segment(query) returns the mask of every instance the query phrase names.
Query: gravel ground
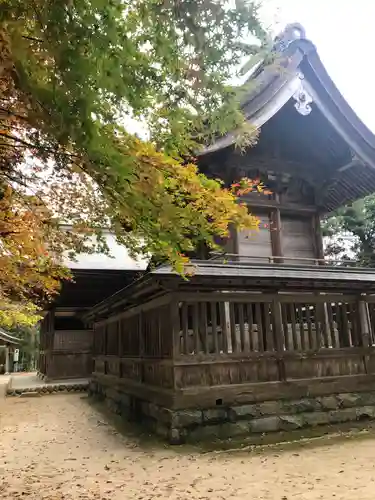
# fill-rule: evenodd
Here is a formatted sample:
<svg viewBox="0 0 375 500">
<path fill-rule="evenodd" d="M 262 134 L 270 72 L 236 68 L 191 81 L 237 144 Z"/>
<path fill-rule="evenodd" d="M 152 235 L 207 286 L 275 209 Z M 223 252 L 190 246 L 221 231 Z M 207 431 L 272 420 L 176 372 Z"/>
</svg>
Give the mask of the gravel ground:
<svg viewBox="0 0 375 500">
<path fill-rule="evenodd" d="M 58 500 L 124 500 L 128 499 L 143 500 L 159 499 L 182 500 L 236 500 L 240 499 L 253 500 L 332 500 L 371 500 L 375 499 L 375 438 L 331 441 L 312 447 L 271 448 L 263 452 L 211 452 L 203 454 L 191 448 L 169 447 L 147 441 L 143 441 L 131 434 L 125 435 L 112 426 L 96 407 L 92 407 L 82 395 L 68 394 L 28 398 L 9 398 L 0 404 L 0 498 L 14 500 L 20 498 Z"/>
</svg>

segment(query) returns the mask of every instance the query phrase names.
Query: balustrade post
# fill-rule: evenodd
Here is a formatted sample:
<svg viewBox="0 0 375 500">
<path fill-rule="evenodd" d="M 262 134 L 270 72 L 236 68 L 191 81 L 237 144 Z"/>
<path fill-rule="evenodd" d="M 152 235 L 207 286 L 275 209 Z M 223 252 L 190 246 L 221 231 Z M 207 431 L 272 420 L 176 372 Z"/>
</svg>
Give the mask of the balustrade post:
<svg viewBox="0 0 375 500">
<path fill-rule="evenodd" d="M 329 317 L 328 313 L 327 304 L 325 301 L 322 305 L 322 327 L 323 341 L 324 347 L 328 348 L 333 346 L 333 338 L 332 340 L 331 338 L 331 343 L 332 345 L 329 345 L 330 336 L 329 334 L 330 330 Z"/>
<path fill-rule="evenodd" d="M 330 328 L 329 317 L 328 313 L 327 302 L 324 302 L 320 304 L 316 304 L 316 309 L 318 313 L 318 319 L 319 319 L 318 323 L 320 327 L 316 334 L 316 340 L 319 344 L 315 345 L 316 349 L 333 347 L 333 340 L 330 335 Z M 318 296 L 324 296 L 327 294 L 323 292 L 318 294 Z"/>
<path fill-rule="evenodd" d="M 182 318 L 182 323 L 180 320 L 180 301 L 178 297 L 175 297 L 170 299 L 169 310 L 170 320 L 168 323 L 170 332 L 164 332 L 163 334 L 167 333 L 170 337 L 172 344 L 170 354 L 171 358 L 169 361 L 171 364 L 172 387 L 177 391 L 176 366 L 175 368 L 176 359 L 184 353 L 188 353 L 187 345 L 186 344 L 188 336 L 187 331 L 187 314 L 186 318 Z M 184 336 L 184 349 L 182 349 L 181 342 L 181 335 L 182 331 Z M 184 319 L 186 322 L 184 326 Z M 183 306 L 182 302 L 181 306 Z"/>
<path fill-rule="evenodd" d="M 359 314 L 360 328 L 362 343 L 363 347 L 369 347 L 371 343 L 370 341 L 371 337 L 371 327 L 368 308 L 368 305 L 366 301 L 360 299 L 358 302 L 358 310 Z"/>
<path fill-rule="evenodd" d="M 368 305 L 365 301 L 360 299 L 358 302 L 358 308 L 360 328 L 360 332 L 362 345 L 366 348 L 370 347 L 371 343 L 371 324 L 369 314 Z M 368 355 L 364 355 L 363 360 L 366 373 L 369 373 L 370 358 Z"/>
<path fill-rule="evenodd" d="M 169 321 L 171 331 L 172 347 L 172 352 L 173 358 L 178 358 L 181 354 L 181 334 L 179 310 L 179 300 L 173 298 L 170 303 L 170 323 Z"/>
<path fill-rule="evenodd" d="M 224 305 L 225 323 L 226 329 L 225 327 L 226 341 L 227 353 L 231 353 L 233 352 L 232 343 L 232 336 L 230 308 L 230 303 L 225 301 Z M 235 334 L 235 332 L 232 333 Z"/>
<path fill-rule="evenodd" d="M 278 356 L 278 363 L 279 381 L 286 381 L 286 374 L 284 358 L 284 339 L 283 324 L 282 317 L 281 304 L 278 298 L 275 298 L 272 303 L 273 320 L 274 332 L 274 339 Z"/>
</svg>

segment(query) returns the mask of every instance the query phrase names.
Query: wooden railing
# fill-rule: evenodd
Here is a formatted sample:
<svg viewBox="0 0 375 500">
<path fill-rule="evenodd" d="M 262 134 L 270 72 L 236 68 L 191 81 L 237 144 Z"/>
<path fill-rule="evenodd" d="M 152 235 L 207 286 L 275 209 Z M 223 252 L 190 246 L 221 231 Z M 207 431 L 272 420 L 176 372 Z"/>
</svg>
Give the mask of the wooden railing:
<svg viewBox="0 0 375 500">
<path fill-rule="evenodd" d="M 179 354 L 192 355 L 201 353 L 208 354 L 220 354 L 256 352 L 293 351 L 302 352 L 315 351 L 321 348 L 333 348 L 354 347 L 362 345 L 358 304 L 358 298 L 354 296 L 307 296 L 303 294 L 296 296 L 284 295 L 274 296 L 259 294 L 228 294 L 224 298 L 222 294 L 212 294 L 205 296 L 201 294 L 195 294 L 179 304 L 180 331 Z M 371 317 L 375 320 L 375 314 Z"/>
<path fill-rule="evenodd" d="M 95 374 L 114 378 L 128 385 L 136 394 L 142 387 L 170 389 L 183 393 L 194 388 L 233 386 L 237 385 L 304 380 L 319 378 L 375 374 L 375 297 L 362 295 L 302 293 L 298 294 L 282 293 L 267 294 L 262 293 L 218 291 L 209 293 L 197 292 L 169 293 L 99 322 L 95 326 L 94 342 Z"/>
<path fill-rule="evenodd" d="M 284 264 L 305 266 L 309 265 L 320 266 L 322 265 L 346 267 L 358 267 L 358 262 L 354 260 L 340 259 L 333 257 L 318 258 L 312 257 L 301 257 L 282 255 L 256 255 L 252 256 L 223 252 L 212 252 L 209 261 L 226 262 L 257 263 L 261 264 L 266 262 L 270 264 Z"/>
<path fill-rule="evenodd" d="M 195 293 L 180 298 L 179 305 L 179 323 L 175 361 L 175 387 L 181 389 L 200 386 L 217 386 L 318 378 L 325 377 L 358 375 L 372 372 L 375 307 L 372 297 L 350 295 L 302 293 L 298 295 L 284 294 L 222 293 L 205 294 Z"/>
</svg>

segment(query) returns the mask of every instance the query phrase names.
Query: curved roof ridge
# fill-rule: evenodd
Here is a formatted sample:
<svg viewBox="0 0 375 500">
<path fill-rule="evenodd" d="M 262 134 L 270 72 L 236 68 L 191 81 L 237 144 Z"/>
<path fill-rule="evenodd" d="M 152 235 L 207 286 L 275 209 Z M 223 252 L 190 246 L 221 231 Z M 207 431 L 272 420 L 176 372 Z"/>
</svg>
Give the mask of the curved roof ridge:
<svg viewBox="0 0 375 500">
<path fill-rule="evenodd" d="M 315 45 L 307 39 L 303 26 L 298 23 L 293 23 L 286 26 L 285 30 L 276 37 L 274 43 L 274 49 L 280 60 L 280 66 L 265 65 L 261 71 L 251 75 L 245 85 L 254 84 L 240 104 L 247 121 L 255 128 L 259 128 L 271 118 L 294 96 L 298 103 L 298 97 L 308 98 L 309 102 L 304 107 L 305 114 L 310 113 L 309 103 L 313 101 L 325 117 L 353 151 L 355 155 L 367 165 L 375 168 L 375 136 L 359 117 L 341 93 L 329 75 L 319 56 Z M 219 138 L 212 144 L 197 153 L 198 157 L 221 150 L 235 144 L 238 131 L 234 130 Z"/>
</svg>

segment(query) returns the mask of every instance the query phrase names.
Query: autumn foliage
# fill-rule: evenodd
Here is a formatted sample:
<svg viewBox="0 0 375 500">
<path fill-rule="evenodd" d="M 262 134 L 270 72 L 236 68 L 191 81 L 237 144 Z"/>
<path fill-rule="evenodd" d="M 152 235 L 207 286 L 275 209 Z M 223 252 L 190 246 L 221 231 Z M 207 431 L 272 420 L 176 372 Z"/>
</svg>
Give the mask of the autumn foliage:
<svg viewBox="0 0 375 500">
<path fill-rule="evenodd" d="M 213 0 L 182 1 L 156 0 L 83 0 L 79 2 L 43 0 L 2 0 L 0 7 L 0 226 L 0 323 L 32 322 L 39 307 L 59 290 L 60 280 L 70 277 L 64 266 L 64 256 L 86 251 L 106 251 L 101 229 L 108 226 L 133 254 L 152 254 L 167 258 L 180 271 L 184 262 L 183 254 L 202 242 L 212 246 L 216 236 L 227 236 L 229 223 L 250 229 L 258 223 L 236 199 L 238 193 L 231 187 L 225 188 L 220 181 L 209 179 L 198 172 L 192 154 L 203 143 L 234 128 L 243 132 L 244 145 L 252 135 L 240 111 L 237 93 L 225 83 L 246 52 L 239 41 L 250 34 L 260 38 L 263 32 L 258 21 L 255 3 L 242 0 L 234 6 L 224 6 Z M 145 141 L 128 132 L 127 122 L 134 117 L 145 125 L 150 139 Z"/>
</svg>

